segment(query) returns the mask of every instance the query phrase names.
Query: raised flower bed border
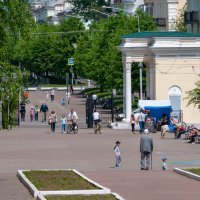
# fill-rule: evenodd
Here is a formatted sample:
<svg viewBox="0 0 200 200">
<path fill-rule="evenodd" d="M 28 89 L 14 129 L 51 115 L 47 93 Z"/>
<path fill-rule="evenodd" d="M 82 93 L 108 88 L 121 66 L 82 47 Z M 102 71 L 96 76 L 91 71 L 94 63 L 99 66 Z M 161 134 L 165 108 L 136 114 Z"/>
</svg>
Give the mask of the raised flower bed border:
<svg viewBox="0 0 200 200">
<path fill-rule="evenodd" d="M 37 200 L 48 200 L 44 197 L 47 195 L 40 193 L 39 193 L 37 197 Z M 121 196 L 116 193 L 108 193 L 111 194 L 116 197 L 117 200 L 125 200 L 125 199 L 121 197 Z"/>
<path fill-rule="evenodd" d="M 74 169 L 67 169 L 69 170 L 63 169 L 41 169 L 37 170 L 18 170 L 17 175 L 19 179 L 23 184 L 35 198 L 36 197 L 39 195 L 40 192 L 42 195 L 72 195 L 77 194 L 81 195 L 100 194 L 109 194 L 111 193 L 110 189 L 107 188 L 101 185 L 90 179 L 78 171 Z M 90 183 L 101 189 L 89 190 L 67 190 L 49 191 L 39 191 L 26 176 L 23 172 L 27 172 L 30 171 L 72 171 Z"/>
<path fill-rule="evenodd" d="M 173 171 L 181 175 L 183 175 L 192 179 L 194 179 L 200 181 L 200 176 L 191 172 L 187 171 L 183 169 L 178 168 L 174 168 Z M 190 168 L 193 169 L 195 168 Z"/>
</svg>

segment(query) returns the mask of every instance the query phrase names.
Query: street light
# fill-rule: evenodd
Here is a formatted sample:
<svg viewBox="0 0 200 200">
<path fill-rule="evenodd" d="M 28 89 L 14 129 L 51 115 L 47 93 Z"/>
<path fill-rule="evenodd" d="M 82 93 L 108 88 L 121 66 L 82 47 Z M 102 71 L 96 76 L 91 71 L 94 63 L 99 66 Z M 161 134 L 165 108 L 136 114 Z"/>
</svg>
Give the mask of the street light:
<svg viewBox="0 0 200 200">
<path fill-rule="evenodd" d="M 129 10 L 121 9 L 123 8 L 118 8 L 107 6 L 102 6 L 102 8 L 107 8 L 119 10 L 127 12 Z M 138 26 L 138 32 L 140 32 L 140 18 L 138 14 L 137 13 L 133 13 L 133 16 L 136 15 L 137 16 Z M 129 14 L 132 14 L 132 13 L 129 12 Z"/>
<path fill-rule="evenodd" d="M 142 85 L 142 71 L 143 65 L 141 61 L 138 66 L 139 67 L 140 77 L 140 100 L 144 99 L 143 98 Z"/>
</svg>

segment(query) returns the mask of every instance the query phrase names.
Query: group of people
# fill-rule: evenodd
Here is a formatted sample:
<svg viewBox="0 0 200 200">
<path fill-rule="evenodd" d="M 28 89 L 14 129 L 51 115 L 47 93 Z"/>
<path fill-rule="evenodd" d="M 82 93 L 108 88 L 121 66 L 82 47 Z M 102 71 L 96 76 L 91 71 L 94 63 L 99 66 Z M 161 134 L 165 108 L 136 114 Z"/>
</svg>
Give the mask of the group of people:
<svg viewBox="0 0 200 200">
<path fill-rule="evenodd" d="M 35 120 L 36 121 L 38 121 L 39 114 L 41 111 L 42 105 L 40 109 L 38 105 L 34 105 L 36 106 L 31 106 L 30 111 L 29 109 L 30 120 L 31 122 Z M 25 103 L 23 101 L 20 106 L 21 121 L 25 121 L 26 109 Z M 48 108 L 47 106 L 47 110 L 48 112 Z"/>
<path fill-rule="evenodd" d="M 49 92 L 48 90 L 46 93 L 46 100 L 49 101 L 49 96 L 52 102 L 53 100 L 54 102 L 55 96 L 55 90 L 53 89 Z"/>
<path fill-rule="evenodd" d="M 144 131 L 145 125 L 146 116 L 145 115 L 142 111 L 141 109 L 140 111 L 137 115 L 136 117 L 134 114 L 131 114 L 130 120 L 131 128 L 132 133 L 136 134 L 135 133 L 135 124 L 139 124 L 140 129 L 140 133 L 142 133 Z"/>
<path fill-rule="evenodd" d="M 154 146 L 153 143 L 153 139 L 149 134 L 149 130 L 145 128 L 141 136 L 140 141 L 140 148 L 141 158 L 140 160 L 141 170 L 148 170 L 152 169 L 152 154 Z M 120 141 L 116 141 L 116 145 L 114 147 L 114 152 L 116 160 L 115 165 L 115 167 L 119 167 L 121 161 L 122 161 L 120 149 Z M 164 157 L 162 159 L 162 170 L 166 170 L 168 169 L 167 164 L 167 159 L 168 158 Z"/>
<path fill-rule="evenodd" d="M 77 119 L 78 121 L 78 116 L 74 109 L 71 109 L 71 110 L 68 115 L 68 119 L 65 114 L 62 114 L 62 116 L 60 120 L 61 128 L 61 133 L 68 133 L 68 124 L 71 123 L 74 129 L 76 127 Z M 51 129 L 51 133 L 55 133 L 55 129 L 57 121 L 57 116 L 55 111 L 53 110 L 52 110 L 49 116 L 48 122 L 50 125 Z"/>
</svg>

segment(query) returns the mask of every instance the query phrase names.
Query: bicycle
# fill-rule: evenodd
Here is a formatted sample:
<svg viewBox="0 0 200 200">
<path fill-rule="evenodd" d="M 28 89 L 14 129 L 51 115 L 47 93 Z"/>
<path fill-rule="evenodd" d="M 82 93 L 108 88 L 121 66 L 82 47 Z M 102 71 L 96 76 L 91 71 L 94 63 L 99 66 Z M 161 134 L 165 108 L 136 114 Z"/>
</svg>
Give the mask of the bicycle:
<svg viewBox="0 0 200 200">
<path fill-rule="evenodd" d="M 101 122 L 95 122 L 94 131 L 96 135 L 98 132 L 101 134 Z"/>
<path fill-rule="evenodd" d="M 73 132 L 75 134 L 79 133 L 78 132 L 78 127 L 77 123 L 73 124 L 71 120 L 68 124 L 68 128 L 67 133 L 69 133 Z"/>
</svg>

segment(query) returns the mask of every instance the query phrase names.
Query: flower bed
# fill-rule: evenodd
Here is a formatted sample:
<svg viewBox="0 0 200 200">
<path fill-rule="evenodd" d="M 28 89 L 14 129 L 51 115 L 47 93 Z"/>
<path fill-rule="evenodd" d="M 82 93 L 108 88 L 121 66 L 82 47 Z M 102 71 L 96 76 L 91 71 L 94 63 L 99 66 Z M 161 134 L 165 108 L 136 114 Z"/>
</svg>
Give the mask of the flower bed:
<svg viewBox="0 0 200 200">
<path fill-rule="evenodd" d="M 72 169 L 74 170 L 19 170 L 17 174 L 20 180 L 35 198 L 39 193 L 39 192 L 43 195 L 76 195 L 80 194 L 81 195 L 102 194 L 106 194 L 110 193 L 110 189 L 104 187 L 88 178 L 76 170 Z"/>
</svg>

